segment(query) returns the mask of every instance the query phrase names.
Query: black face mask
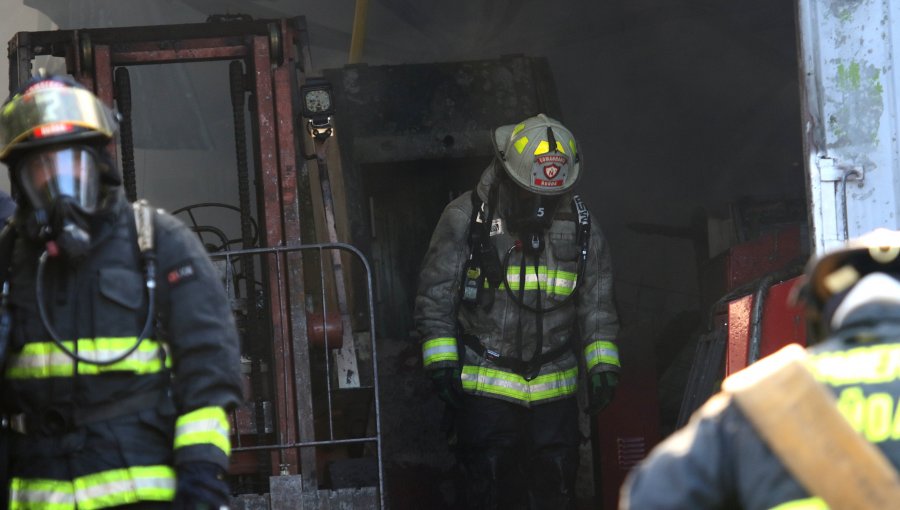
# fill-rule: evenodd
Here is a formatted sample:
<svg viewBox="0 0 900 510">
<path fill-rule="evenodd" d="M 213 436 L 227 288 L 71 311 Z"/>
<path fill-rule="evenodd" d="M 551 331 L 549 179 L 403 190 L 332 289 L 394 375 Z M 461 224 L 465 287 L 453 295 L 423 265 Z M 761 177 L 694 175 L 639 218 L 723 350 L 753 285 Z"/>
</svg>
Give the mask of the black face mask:
<svg viewBox="0 0 900 510">
<path fill-rule="evenodd" d="M 71 197 L 59 197 L 52 202 L 48 208 L 32 209 L 24 214 L 24 224 L 22 230 L 25 236 L 34 241 L 44 243 L 48 252 L 51 257 L 62 255 L 73 261 L 81 260 L 89 251 L 91 244 L 89 218 L 75 203 Z"/>
<path fill-rule="evenodd" d="M 23 209 L 21 216 L 24 234 L 35 241 L 46 244 L 48 255 L 55 256 L 61 254 L 75 261 L 86 255 L 91 245 L 90 225 L 92 218 L 101 213 L 107 207 L 110 196 L 109 186 L 117 184 L 111 163 L 105 151 L 96 147 L 85 145 L 58 145 L 24 155 L 15 162 L 15 179 Z"/>
</svg>

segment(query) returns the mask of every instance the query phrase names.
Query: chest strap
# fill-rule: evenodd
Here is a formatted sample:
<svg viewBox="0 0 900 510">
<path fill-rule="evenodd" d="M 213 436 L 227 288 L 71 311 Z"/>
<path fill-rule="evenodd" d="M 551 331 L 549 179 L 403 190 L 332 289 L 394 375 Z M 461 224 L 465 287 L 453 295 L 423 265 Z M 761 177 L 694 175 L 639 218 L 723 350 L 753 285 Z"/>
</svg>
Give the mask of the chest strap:
<svg viewBox="0 0 900 510">
<path fill-rule="evenodd" d="M 15 414 L 8 418 L 8 427 L 12 430 L 21 434 L 34 434 L 48 436 L 65 434 L 85 425 L 120 417 L 156 407 L 159 403 L 164 390 L 158 388 L 133 394 L 127 397 L 106 403 L 87 407 L 65 406 L 51 407 L 40 412 Z"/>
</svg>

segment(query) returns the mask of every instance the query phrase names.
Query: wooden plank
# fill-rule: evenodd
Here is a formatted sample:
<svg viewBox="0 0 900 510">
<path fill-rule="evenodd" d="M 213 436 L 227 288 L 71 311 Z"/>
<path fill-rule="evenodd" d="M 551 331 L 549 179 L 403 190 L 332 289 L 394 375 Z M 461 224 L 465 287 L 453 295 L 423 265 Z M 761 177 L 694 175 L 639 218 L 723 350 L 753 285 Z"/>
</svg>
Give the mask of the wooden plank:
<svg viewBox="0 0 900 510">
<path fill-rule="evenodd" d="M 833 396 L 804 366 L 805 350 L 797 344 L 792 344 L 723 381 L 723 390 L 732 396 L 759 433 L 798 481 L 812 494 L 821 498 L 832 508 L 856 510 L 893 508 L 900 499 L 900 477 L 881 451 L 858 434 L 838 411 Z"/>
</svg>

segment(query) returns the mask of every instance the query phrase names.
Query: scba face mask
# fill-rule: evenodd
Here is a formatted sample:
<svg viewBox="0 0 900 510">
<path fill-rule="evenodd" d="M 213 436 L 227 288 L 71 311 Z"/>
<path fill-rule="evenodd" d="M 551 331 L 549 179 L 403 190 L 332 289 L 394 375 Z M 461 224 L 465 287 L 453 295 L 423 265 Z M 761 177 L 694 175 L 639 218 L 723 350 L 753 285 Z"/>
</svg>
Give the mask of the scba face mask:
<svg viewBox="0 0 900 510">
<path fill-rule="evenodd" d="M 70 258 L 78 258 L 86 254 L 90 246 L 89 218 L 101 208 L 101 189 L 102 159 L 96 149 L 84 146 L 60 146 L 48 150 L 38 151 L 23 156 L 17 165 L 18 181 L 25 199 L 33 211 L 25 232 L 31 237 L 47 243 L 51 256 L 56 248 Z"/>
</svg>

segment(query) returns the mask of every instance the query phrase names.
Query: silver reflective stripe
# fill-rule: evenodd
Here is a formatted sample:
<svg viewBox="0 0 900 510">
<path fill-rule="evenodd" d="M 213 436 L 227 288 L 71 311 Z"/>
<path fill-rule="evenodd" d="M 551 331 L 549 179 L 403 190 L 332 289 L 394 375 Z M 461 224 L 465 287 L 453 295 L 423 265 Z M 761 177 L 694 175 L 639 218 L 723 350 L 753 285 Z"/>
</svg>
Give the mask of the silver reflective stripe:
<svg viewBox="0 0 900 510">
<path fill-rule="evenodd" d="M 118 480 L 111 480 L 86 487 L 76 489 L 76 499 L 80 502 L 103 498 L 107 498 L 111 495 L 116 494 L 134 494 L 138 491 L 136 485 L 137 480 L 123 479 Z"/>
<path fill-rule="evenodd" d="M 458 352 L 455 338 L 449 337 L 441 337 L 431 339 L 423 343 L 423 363 L 426 367 L 431 364 L 441 361 L 458 361 Z"/>
<path fill-rule="evenodd" d="M 571 294 L 575 287 L 577 278 L 575 273 L 558 270 L 548 270 L 546 266 L 539 266 L 537 275 L 532 267 L 526 267 L 525 284 L 525 290 L 537 290 L 539 286 L 542 291 L 554 294 L 566 295 Z M 519 290 L 519 279 L 520 266 L 510 266 L 507 272 L 506 279 L 511 290 Z"/>
<path fill-rule="evenodd" d="M 541 375 L 527 382 L 523 377 L 517 374 L 497 369 L 468 365 L 464 365 L 461 377 L 464 389 L 480 393 L 491 394 L 527 403 L 532 403 L 543 400 L 569 395 L 575 393 L 577 386 L 577 367 L 562 371 Z"/>
<path fill-rule="evenodd" d="M 595 341 L 588 345 L 584 350 L 586 363 L 588 370 L 602 363 L 616 366 L 620 366 L 619 356 L 617 347 L 613 342 L 607 341 Z"/>
<path fill-rule="evenodd" d="M 127 468 L 90 475 L 76 482 L 76 499 L 79 503 L 79 508 L 101 508 L 113 505 L 117 506 L 123 504 L 140 500 L 166 501 L 171 499 L 174 494 L 176 483 L 174 472 L 169 466 L 158 466 L 143 468 Z"/>
<path fill-rule="evenodd" d="M 13 355 L 6 370 L 6 377 L 12 379 L 44 378 L 51 377 L 69 377 L 73 375 L 74 364 L 72 359 L 53 342 L 29 342 L 23 347 L 22 351 Z M 144 339 L 137 350 L 122 360 L 113 364 L 100 366 L 82 362 L 77 365 L 79 374 L 90 375 L 113 371 L 127 371 L 139 374 L 146 374 L 159 372 L 170 365 L 170 358 L 165 356 L 165 365 L 161 353 L 165 346 L 151 339 Z M 63 345 L 69 350 L 77 352 L 80 357 L 95 361 L 109 360 L 119 356 L 134 346 L 137 338 L 133 337 L 114 338 L 80 339 L 76 342 L 64 341 Z"/>
<path fill-rule="evenodd" d="M 64 480 L 26 480 L 14 477 L 10 482 L 10 510 L 40 508 L 59 510 L 74 508 L 75 496 L 72 482 Z"/>
<path fill-rule="evenodd" d="M 210 445 L 215 446 L 222 450 L 226 455 L 230 455 L 229 423 L 223 407 L 211 406 L 192 411 L 176 419 L 176 425 L 174 449 L 195 445 Z"/>
<path fill-rule="evenodd" d="M 64 480 L 31 479 L 13 478 L 10 484 L 11 491 L 10 508 L 20 510 L 74 510 L 76 506 L 80 510 L 91 510 L 122 506 L 142 501 L 172 501 L 175 493 L 175 471 L 170 465 L 152 465 L 150 466 L 135 466 L 109 470 L 78 477 L 72 481 Z"/>
</svg>

